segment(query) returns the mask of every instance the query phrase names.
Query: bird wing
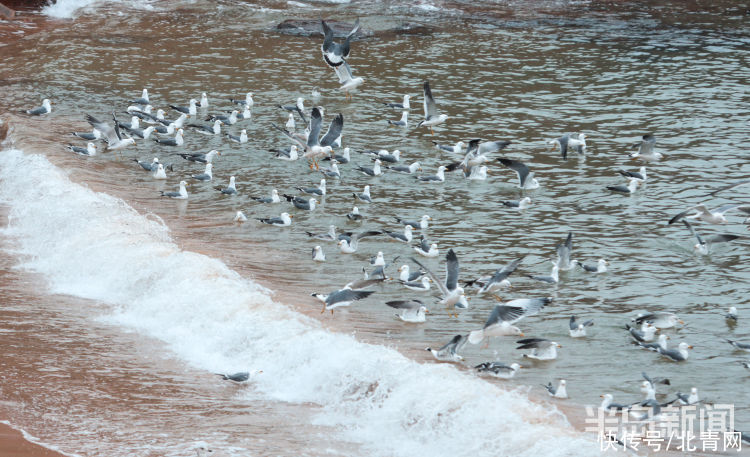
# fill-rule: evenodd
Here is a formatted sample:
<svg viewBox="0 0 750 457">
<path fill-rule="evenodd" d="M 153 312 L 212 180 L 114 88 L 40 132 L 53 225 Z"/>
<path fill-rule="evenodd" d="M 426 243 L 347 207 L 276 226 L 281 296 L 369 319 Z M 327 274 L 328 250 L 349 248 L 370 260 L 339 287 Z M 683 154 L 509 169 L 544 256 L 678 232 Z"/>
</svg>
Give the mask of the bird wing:
<svg viewBox="0 0 750 457">
<path fill-rule="evenodd" d="M 320 145 L 319 141 L 319 137 L 322 125 L 322 116 L 319 109 L 317 107 L 312 109 L 311 115 L 310 126 L 310 133 L 307 139 L 307 145 L 311 147 L 314 146 Z"/>
<path fill-rule="evenodd" d="M 458 259 L 453 249 L 450 249 L 446 256 L 446 275 L 445 286 L 448 291 L 452 291 L 456 289 L 458 285 L 459 268 L 459 264 Z"/>
<path fill-rule="evenodd" d="M 448 296 L 449 292 L 444 285 L 439 279 L 432 271 L 417 260 L 412 257 L 411 256 L 410 260 L 419 266 L 424 270 L 425 270 L 428 275 L 438 287 L 444 296 Z"/>
<path fill-rule="evenodd" d="M 690 223 L 686 220 L 683 219 L 683 221 L 684 225 L 688 228 L 692 235 L 697 239 L 699 244 L 701 245 L 705 245 L 706 243 L 694 229 Z"/>
<path fill-rule="evenodd" d="M 530 171 L 528 167 L 523 163 L 519 161 L 503 158 L 497 159 L 505 166 L 513 170 L 517 173 L 518 178 L 520 187 L 523 187 L 527 178 L 528 178 Z"/>
<path fill-rule="evenodd" d="M 410 310 L 415 309 L 423 305 L 422 301 L 416 300 L 398 300 L 396 301 L 389 301 L 385 303 L 388 306 L 397 309 L 405 309 Z"/>
<path fill-rule="evenodd" d="M 334 118 L 331 122 L 328 129 L 326 133 L 320 141 L 320 146 L 330 146 L 340 137 L 342 132 L 344 119 L 343 118 L 343 114 L 339 113 Z"/>
<path fill-rule="evenodd" d="M 425 118 L 429 119 L 434 116 L 438 116 L 437 108 L 436 104 L 431 92 L 430 86 L 428 81 L 424 81 L 424 104 Z"/>
</svg>

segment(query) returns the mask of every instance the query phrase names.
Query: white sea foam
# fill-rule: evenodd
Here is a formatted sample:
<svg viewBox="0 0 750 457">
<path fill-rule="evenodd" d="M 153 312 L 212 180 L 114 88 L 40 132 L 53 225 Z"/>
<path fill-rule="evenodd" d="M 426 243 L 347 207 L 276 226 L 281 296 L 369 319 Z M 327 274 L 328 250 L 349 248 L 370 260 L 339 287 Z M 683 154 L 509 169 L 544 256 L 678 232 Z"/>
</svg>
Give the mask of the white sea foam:
<svg viewBox="0 0 750 457">
<path fill-rule="evenodd" d="M 0 201 L 10 208 L 10 224 L 1 234 L 12 239 L 23 268 L 43 274 L 51 291 L 92 299 L 107 304 L 90 312 L 109 322 L 162 339 L 174 353 L 196 367 L 217 372 L 263 369 L 256 379 L 257 392 L 279 401 L 312 403 L 322 406 L 313 421 L 340 430 L 341 438 L 358 443 L 370 455 L 409 456 L 420 455 L 445 456 L 581 456 L 601 454 L 595 441 L 574 431 L 558 413 L 530 402 L 523 394 L 506 391 L 446 364 L 419 364 L 386 347 L 359 343 L 352 336 L 328 332 L 318 322 L 274 302 L 265 289 L 242 277 L 214 258 L 178 249 L 163 223 L 137 213 L 123 201 L 74 183 L 43 157 L 13 149 L 0 152 Z"/>
<path fill-rule="evenodd" d="M 146 10 L 154 10 L 151 0 L 58 0 L 55 2 L 50 1 L 42 10 L 42 13 L 48 16 L 61 19 L 67 19 L 75 17 L 90 7 L 111 3 L 121 4 L 130 8 Z"/>
</svg>

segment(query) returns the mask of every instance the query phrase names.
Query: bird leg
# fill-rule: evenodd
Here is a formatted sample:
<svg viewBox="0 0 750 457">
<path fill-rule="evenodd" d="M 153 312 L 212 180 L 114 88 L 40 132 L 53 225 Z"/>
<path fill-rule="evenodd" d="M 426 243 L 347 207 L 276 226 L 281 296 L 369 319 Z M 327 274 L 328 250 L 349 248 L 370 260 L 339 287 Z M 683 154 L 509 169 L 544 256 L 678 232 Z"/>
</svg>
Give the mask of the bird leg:
<svg viewBox="0 0 750 457">
<path fill-rule="evenodd" d="M 430 126 L 431 133 L 434 137 L 434 131 L 432 127 Z"/>
<path fill-rule="evenodd" d="M 322 314 L 324 313 L 326 309 L 326 305 L 324 303 L 321 313 Z"/>
<path fill-rule="evenodd" d="M 489 348 L 489 338 L 485 338 L 485 343 L 482 347 L 482 349 L 486 349 Z"/>
<path fill-rule="evenodd" d="M 334 313 L 334 309 L 331 309 L 330 311 L 332 316 Z"/>
</svg>

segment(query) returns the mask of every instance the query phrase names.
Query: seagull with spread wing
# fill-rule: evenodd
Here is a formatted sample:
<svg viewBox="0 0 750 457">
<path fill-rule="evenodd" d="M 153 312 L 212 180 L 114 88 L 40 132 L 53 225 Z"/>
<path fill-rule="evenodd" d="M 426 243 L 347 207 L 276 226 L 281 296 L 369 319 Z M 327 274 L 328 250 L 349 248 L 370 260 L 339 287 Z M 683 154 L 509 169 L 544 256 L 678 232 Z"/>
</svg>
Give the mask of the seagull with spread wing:
<svg viewBox="0 0 750 457">
<path fill-rule="evenodd" d="M 453 306 L 457 309 L 464 309 L 468 308 L 468 303 L 464 294 L 464 289 L 458 285 L 459 268 L 459 264 L 457 256 L 451 248 L 446 255 L 446 277 L 444 282 L 441 282 L 437 276 L 432 271 L 412 257 L 411 260 L 422 268 L 432 279 L 437 285 L 442 295 L 442 299 L 438 303 L 449 308 Z M 457 317 L 457 312 L 453 310 L 453 314 Z"/>
<path fill-rule="evenodd" d="M 418 124 L 417 127 L 421 127 L 422 125 L 430 127 L 431 132 L 434 136 L 433 126 L 444 123 L 448 119 L 448 115 L 444 114 L 439 114 L 438 112 L 436 103 L 431 91 L 430 86 L 428 81 L 424 81 L 424 105 L 425 119 Z"/>
<path fill-rule="evenodd" d="M 536 314 L 546 305 L 552 300 L 549 298 L 537 298 L 533 299 L 520 299 L 512 300 L 502 305 L 496 305 L 482 329 L 469 332 L 468 341 L 472 344 L 477 344 L 486 339 L 489 344 L 489 337 L 507 335 L 524 336 L 520 329 L 512 324 L 527 316 Z"/>
</svg>

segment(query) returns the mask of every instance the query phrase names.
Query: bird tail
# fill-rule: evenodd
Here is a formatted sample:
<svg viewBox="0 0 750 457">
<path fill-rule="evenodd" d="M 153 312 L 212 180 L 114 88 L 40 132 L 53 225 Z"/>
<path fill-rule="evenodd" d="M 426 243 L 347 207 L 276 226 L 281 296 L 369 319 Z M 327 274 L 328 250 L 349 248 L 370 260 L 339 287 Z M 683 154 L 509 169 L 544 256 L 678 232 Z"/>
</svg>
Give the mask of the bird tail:
<svg viewBox="0 0 750 457">
<path fill-rule="evenodd" d="M 479 330 L 471 331 L 468 337 L 468 342 L 475 345 L 480 343 L 484 338 L 484 330 L 483 329 Z"/>
</svg>

